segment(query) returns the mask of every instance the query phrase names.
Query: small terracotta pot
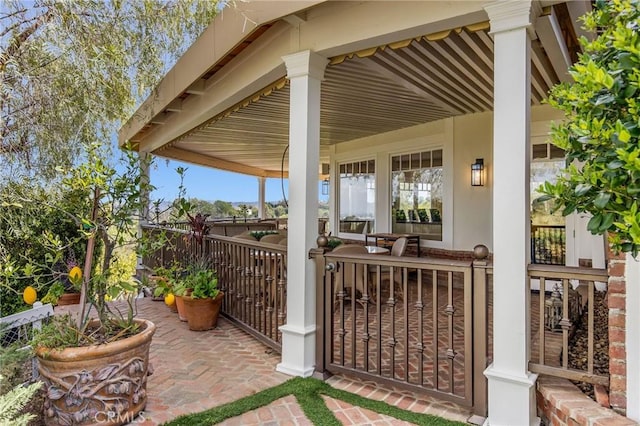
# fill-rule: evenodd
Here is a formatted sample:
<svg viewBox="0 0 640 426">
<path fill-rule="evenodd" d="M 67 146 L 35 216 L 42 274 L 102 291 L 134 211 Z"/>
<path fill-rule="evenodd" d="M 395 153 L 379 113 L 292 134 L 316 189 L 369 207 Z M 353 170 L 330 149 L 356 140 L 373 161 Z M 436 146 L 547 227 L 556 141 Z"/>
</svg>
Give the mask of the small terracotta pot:
<svg viewBox="0 0 640 426">
<path fill-rule="evenodd" d="M 183 299 L 185 311 L 187 318 L 189 329 L 195 331 L 205 331 L 216 327 L 219 314 L 224 295 L 223 292 L 219 292 L 216 298 L 210 298 L 196 299 L 189 297 L 184 297 Z"/>
<path fill-rule="evenodd" d="M 180 320 L 183 321 L 187 321 L 187 318 L 185 314 L 185 310 L 184 305 L 183 296 L 179 296 L 175 295 L 175 301 L 174 306 L 176 307 L 176 311 L 178 314 Z"/>
<path fill-rule="evenodd" d="M 79 304 L 81 295 L 80 293 L 64 293 L 58 300 L 57 305 L 60 306 Z"/>
</svg>

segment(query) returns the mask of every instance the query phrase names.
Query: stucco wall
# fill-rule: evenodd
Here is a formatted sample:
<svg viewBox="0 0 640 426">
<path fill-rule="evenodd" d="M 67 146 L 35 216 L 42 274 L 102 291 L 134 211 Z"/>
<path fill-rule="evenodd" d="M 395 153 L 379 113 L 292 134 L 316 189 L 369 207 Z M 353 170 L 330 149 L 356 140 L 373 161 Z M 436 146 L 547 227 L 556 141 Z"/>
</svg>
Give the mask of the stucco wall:
<svg viewBox="0 0 640 426">
<path fill-rule="evenodd" d="M 484 244 L 492 250 L 492 145 L 492 113 L 482 113 L 453 118 L 454 181 L 453 242 L 453 249 L 471 251 L 476 244 Z M 485 167 L 485 185 L 481 187 L 474 187 L 470 185 L 471 165 L 477 158 L 483 158 Z"/>
<path fill-rule="evenodd" d="M 425 241 L 422 246 L 470 252 L 476 244 L 484 244 L 492 251 L 492 227 L 493 113 L 487 112 L 450 118 L 336 145 L 331 150 L 332 186 L 337 184 L 337 164 L 341 162 L 371 159 L 376 159 L 376 198 L 378 206 L 376 213 L 376 232 L 386 232 L 390 231 L 390 156 L 425 149 L 443 148 L 445 176 L 443 223 L 443 242 Z M 531 139 L 540 143 L 547 140 L 550 119 L 561 119 L 562 115 L 547 106 L 532 107 Z M 470 183 L 470 165 L 478 158 L 483 158 L 485 166 L 485 186 L 473 188 Z M 330 192 L 335 214 L 331 223 L 338 223 L 336 189 L 335 185 Z"/>
</svg>

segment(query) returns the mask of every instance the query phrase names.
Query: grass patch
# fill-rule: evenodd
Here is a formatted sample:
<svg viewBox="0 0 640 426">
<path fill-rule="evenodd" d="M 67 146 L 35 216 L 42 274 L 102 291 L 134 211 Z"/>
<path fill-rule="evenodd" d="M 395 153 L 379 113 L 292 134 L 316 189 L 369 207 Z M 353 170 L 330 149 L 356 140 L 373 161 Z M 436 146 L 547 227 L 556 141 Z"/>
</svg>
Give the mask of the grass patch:
<svg viewBox="0 0 640 426">
<path fill-rule="evenodd" d="M 400 409 L 384 402 L 368 399 L 346 391 L 336 389 L 324 382 L 313 378 L 302 378 L 296 377 L 276 386 L 238 400 L 203 412 L 181 416 L 165 424 L 171 426 L 211 425 L 270 404 L 279 399 L 290 395 L 294 395 L 307 418 L 315 425 L 342 425 L 331 411 L 327 408 L 322 397 L 324 395 L 382 414 L 419 425 L 440 426 L 460 426 L 465 424 L 426 414 L 416 413 Z"/>
</svg>

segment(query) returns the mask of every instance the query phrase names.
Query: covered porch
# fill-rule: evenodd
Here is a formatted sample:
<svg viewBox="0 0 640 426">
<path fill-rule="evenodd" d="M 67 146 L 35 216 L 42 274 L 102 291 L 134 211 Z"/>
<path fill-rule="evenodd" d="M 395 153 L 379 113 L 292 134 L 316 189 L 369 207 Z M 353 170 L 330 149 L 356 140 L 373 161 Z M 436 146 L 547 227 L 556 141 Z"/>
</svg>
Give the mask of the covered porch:
<svg viewBox="0 0 640 426">
<path fill-rule="evenodd" d="M 383 382 L 399 382 L 423 388 L 468 407 L 492 424 L 533 424 L 537 418 L 534 398 L 537 373 L 569 368 L 566 361 L 540 349 L 549 343 L 544 327 L 532 328 L 545 322 L 545 291 L 532 298 L 532 278 L 542 290 L 545 278 L 560 282 L 567 300 L 569 284 L 582 278 L 591 307 L 595 282 L 605 280 L 606 274 L 575 269 L 547 270 L 531 269 L 530 164 L 534 145 L 544 145 L 547 160 L 553 157 L 546 143 L 550 120 L 561 117 L 541 103 L 551 85 L 567 79 L 566 70 L 576 52 L 577 17 L 587 10 L 588 2 L 401 2 L 323 2 L 251 3 L 249 8 L 227 10 L 189 50 L 121 132 L 121 143 L 129 139 L 140 152 L 257 176 L 262 184 L 266 178 L 283 176 L 289 179 L 288 241 L 285 249 L 218 236 L 205 239 L 212 261 L 228 290 L 225 312 L 256 335 L 271 341 L 283 353 L 276 370 L 291 375 L 344 371 Z M 353 240 L 364 240 L 366 232 L 342 225 L 354 220 L 364 222 L 367 231 L 420 234 L 421 249 L 428 257 L 416 260 L 334 255 L 316 251 L 318 180 L 328 179 L 330 198 L 329 232 Z M 336 287 L 336 274 L 363 270 L 363 291 Z M 572 321 L 565 304 L 561 348 L 566 358 Z M 471 185 L 471 165 L 482 158 L 484 185 Z M 414 370 L 410 358 L 432 359 Z M 484 245 L 489 252 L 473 253 L 476 245 Z M 540 338 L 537 354 L 532 336 Z M 438 254 L 455 260 L 436 260 Z M 360 329 L 370 323 L 378 329 Z"/>
</svg>

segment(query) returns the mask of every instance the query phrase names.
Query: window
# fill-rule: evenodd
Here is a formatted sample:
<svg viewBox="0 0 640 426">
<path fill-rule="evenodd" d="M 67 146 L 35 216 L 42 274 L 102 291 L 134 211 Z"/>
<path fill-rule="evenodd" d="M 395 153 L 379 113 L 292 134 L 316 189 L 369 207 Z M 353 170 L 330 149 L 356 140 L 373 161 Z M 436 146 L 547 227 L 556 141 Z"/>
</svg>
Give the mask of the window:
<svg viewBox="0 0 640 426">
<path fill-rule="evenodd" d="M 531 263 L 555 264 L 564 265 L 566 256 L 566 242 L 565 219 L 560 210 L 556 210 L 553 200 L 544 201 L 543 194 L 538 191 L 539 187 L 546 182 L 556 182 L 559 175 L 563 173 L 565 166 L 564 151 L 552 145 L 544 143 L 532 145 L 533 160 L 530 166 L 531 229 Z"/>
<path fill-rule="evenodd" d="M 565 152 L 561 149 L 549 143 L 543 143 L 541 144 L 532 144 L 532 161 L 530 166 L 531 172 L 530 178 L 531 220 L 533 225 L 564 226 L 565 220 L 560 211 L 555 211 L 553 201 L 539 201 L 543 194 L 538 192 L 538 188 L 545 182 L 550 182 L 555 183 L 558 177 L 563 171 L 565 167 Z"/>
<path fill-rule="evenodd" d="M 421 238 L 438 241 L 442 241 L 443 193 L 443 149 L 392 156 L 391 161 L 392 196 L 392 233 L 413 233 L 420 234 Z"/>
<path fill-rule="evenodd" d="M 375 160 L 366 160 L 339 164 L 339 206 L 340 232 L 362 234 L 373 232 L 375 221 Z"/>
</svg>

